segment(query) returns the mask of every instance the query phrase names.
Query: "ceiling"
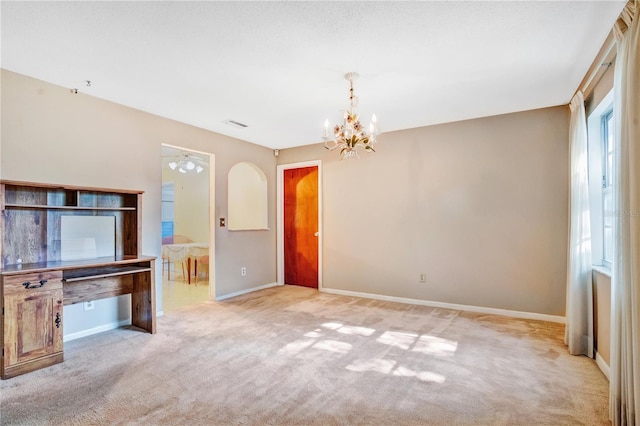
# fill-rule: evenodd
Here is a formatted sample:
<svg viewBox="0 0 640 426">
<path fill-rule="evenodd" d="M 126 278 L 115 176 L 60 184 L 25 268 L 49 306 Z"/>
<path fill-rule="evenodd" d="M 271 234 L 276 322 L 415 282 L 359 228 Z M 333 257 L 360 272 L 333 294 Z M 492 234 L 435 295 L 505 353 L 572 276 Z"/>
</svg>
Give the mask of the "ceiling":
<svg viewBox="0 0 640 426">
<path fill-rule="evenodd" d="M 400 2 L 1 2 L 1 67 L 91 95 L 274 149 L 279 149 L 321 142 L 325 118 L 334 124 L 348 106 L 348 83 L 343 76 L 353 70 L 361 74 L 355 85 L 362 121 L 367 124 L 373 112 L 377 115 L 380 131 L 384 132 L 569 103 L 626 1 Z M 237 128 L 224 123 L 227 119 L 243 123 L 249 127 Z M 180 141 L 161 141 L 179 145 Z"/>
</svg>

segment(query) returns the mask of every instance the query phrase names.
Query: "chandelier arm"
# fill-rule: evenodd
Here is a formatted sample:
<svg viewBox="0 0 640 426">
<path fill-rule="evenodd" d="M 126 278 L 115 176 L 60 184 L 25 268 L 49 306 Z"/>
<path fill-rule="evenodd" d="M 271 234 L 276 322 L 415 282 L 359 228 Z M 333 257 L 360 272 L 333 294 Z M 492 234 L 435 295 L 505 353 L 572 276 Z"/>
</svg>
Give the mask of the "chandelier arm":
<svg viewBox="0 0 640 426">
<path fill-rule="evenodd" d="M 325 140 L 325 148 L 328 150 L 332 151 L 338 148 L 339 144 L 337 140 L 333 139 L 334 140 Z"/>
</svg>

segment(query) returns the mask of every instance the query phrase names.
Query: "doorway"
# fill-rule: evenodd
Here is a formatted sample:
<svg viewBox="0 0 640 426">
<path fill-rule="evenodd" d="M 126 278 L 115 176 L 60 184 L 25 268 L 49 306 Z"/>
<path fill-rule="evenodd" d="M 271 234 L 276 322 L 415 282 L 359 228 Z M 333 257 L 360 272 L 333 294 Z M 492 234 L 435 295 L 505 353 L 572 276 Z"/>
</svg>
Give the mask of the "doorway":
<svg viewBox="0 0 640 426">
<path fill-rule="evenodd" d="M 321 218 L 321 161 L 312 161 L 278 166 L 278 284 L 296 285 L 318 289 L 322 289 L 322 262 L 321 249 L 322 245 Z"/>
<path fill-rule="evenodd" d="M 163 144 L 162 149 L 162 231 L 162 312 L 167 312 L 187 306 L 213 299 L 215 294 L 214 217 L 215 211 L 214 176 L 215 156 L 211 154 Z"/>
</svg>

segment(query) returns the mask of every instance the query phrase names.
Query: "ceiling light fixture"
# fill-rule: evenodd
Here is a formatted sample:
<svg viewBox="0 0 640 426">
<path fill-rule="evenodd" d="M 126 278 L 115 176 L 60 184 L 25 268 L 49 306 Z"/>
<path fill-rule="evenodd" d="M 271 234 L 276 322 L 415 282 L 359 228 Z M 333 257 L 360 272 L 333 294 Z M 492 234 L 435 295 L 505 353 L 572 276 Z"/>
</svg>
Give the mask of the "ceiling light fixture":
<svg viewBox="0 0 640 426">
<path fill-rule="evenodd" d="M 336 125 L 333 130 L 333 138 L 329 137 L 329 121 L 325 120 L 324 135 L 325 146 L 329 151 L 340 147 L 340 154 L 342 159 L 359 158 L 358 149 L 363 149 L 368 152 L 375 152 L 373 147 L 376 143 L 376 139 L 379 134 L 375 113 L 372 117 L 369 127 L 369 131 L 364 130 L 355 112 L 355 108 L 358 104 L 358 99 L 354 94 L 353 83 L 360 75 L 355 72 L 350 72 L 345 75 L 345 79 L 349 81 L 350 88 L 349 90 L 350 110 L 344 111 L 343 118 L 344 120 L 342 125 Z"/>
<path fill-rule="evenodd" d="M 198 157 L 192 156 L 188 154 L 184 154 L 177 160 L 173 160 L 168 163 L 169 168 L 172 170 L 176 170 L 181 173 L 186 174 L 198 174 L 202 172 L 207 165 L 207 163 Z"/>
</svg>

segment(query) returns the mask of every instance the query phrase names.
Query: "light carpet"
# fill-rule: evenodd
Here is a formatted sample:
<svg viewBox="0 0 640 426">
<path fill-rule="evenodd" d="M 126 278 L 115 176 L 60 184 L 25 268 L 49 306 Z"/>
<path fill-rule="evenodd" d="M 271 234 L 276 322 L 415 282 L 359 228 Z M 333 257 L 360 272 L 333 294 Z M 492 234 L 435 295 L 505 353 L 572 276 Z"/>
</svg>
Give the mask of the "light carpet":
<svg viewBox="0 0 640 426">
<path fill-rule="evenodd" d="M 175 311 L 159 318 L 157 335 L 144 334 L 132 328 L 118 329 L 66 343 L 64 363 L 0 382 L 1 424 L 49 425 L 139 424 L 152 425 L 407 425 L 428 424 L 451 425 L 514 425 L 607 424 L 608 383 L 591 359 L 569 355 L 562 341 L 563 325 L 327 294 L 299 287 L 286 286 L 267 289 L 220 302 L 207 302 Z"/>
</svg>

